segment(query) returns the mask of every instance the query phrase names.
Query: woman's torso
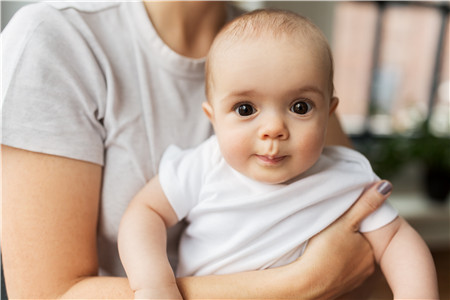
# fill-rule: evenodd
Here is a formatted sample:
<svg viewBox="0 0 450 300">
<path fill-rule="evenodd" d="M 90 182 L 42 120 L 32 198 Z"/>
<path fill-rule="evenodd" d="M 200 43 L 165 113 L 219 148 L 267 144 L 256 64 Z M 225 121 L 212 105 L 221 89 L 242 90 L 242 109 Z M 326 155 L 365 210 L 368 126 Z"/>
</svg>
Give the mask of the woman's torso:
<svg viewBox="0 0 450 300">
<path fill-rule="evenodd" d="M 125 275 L 117 251 L 117 233 L 121 217 L 129 202 L 137 192 L 156 172 L 162 153 L 169 144 L 175 143 L 184 149 L 196 145 L 211 135 L 212 129 L 201 108 L 201 104 L 204 100 L 204 59 L 195 60 L 180 56 L 164 45 L 153 28 L 142 3 L 128 2 L 113 3 L 78 3 L 38 4 L 19 14 L 2 36 L 4 40 L 4 55 L 12 58 L 6 67 L 2 109 L 5 116 L 2 128 L 3 143 L 15 147 L 84 160 L 103 165 L 103 179 L 98 232 L 98 245 L 100 273 L 110 275 Z M 57 117 L 50 109 L 58 100 L 68 83 L 76 87 L 66 95 Z M 57 74 L 50 84 L 46 77 L 33 71 L 43 69 Z M 28 85 L 24 81 L 43 88 L 33 97 L 25 97 L 33 93 L 31 86 L 27 92 Z M 175 238 L 168 244 L 176 245 Z M 40 34 L 46 38 L 43 43 Z M 24 66 L 29 60 L 34 62 Z"/>
</svg>

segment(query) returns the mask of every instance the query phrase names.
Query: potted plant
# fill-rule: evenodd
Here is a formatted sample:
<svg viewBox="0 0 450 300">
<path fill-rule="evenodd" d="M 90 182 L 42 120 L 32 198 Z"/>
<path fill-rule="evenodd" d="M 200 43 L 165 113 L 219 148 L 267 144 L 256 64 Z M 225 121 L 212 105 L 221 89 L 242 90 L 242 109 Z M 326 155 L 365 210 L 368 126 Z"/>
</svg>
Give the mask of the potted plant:
<svg viewBox="0 0 450 300">
<path fill-rule="evenodd" d="M 412 163 L 416 163 L 423 167 L 423 182 L 425 192 L 430 199 L 437 201 L 445 201 L 448 197 L 450 190 L 450 136 L 444 137 L 439 137 L 433 134 L 429 129 L 428 123 L 426 121 L 413 135 L 402 135 L 378 136 L 366 135 L 353 140 L 356 149 L 364 154 L 370 161 L 375 172 L 382 178 L 392 179 L 400 172 L 405 165 Z"/>
<path fill-rule="evenodd" d="M 450 137 L 439 137 L 430 132 L 427 122 L 425 122 L 417 134 L 411 138 L 411 143 L 410 154 L 413 159 L 422 163 L 424 167 L 424 187 L 427 194 L 431 199 L 439 201 L 445 201 L 449 195 L 450 189 Z"/>
</svg>

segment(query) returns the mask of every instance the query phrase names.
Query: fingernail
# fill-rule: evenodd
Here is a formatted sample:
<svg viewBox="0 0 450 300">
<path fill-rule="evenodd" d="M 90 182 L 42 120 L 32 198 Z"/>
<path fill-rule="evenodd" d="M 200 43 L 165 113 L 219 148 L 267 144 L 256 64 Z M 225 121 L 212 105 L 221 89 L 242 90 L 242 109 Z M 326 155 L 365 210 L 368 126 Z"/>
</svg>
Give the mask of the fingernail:
<svg viewBox="0 0 450 300">
<path fill-rule="evenodd" d="M 378 192 L 382 194 L 382 195 L 386 195 L 392 191 L 392 184 L 388 181 L 383 181 L 380 185 L 379 183 L 378 189 L 377 187 Z"/>
</svg>

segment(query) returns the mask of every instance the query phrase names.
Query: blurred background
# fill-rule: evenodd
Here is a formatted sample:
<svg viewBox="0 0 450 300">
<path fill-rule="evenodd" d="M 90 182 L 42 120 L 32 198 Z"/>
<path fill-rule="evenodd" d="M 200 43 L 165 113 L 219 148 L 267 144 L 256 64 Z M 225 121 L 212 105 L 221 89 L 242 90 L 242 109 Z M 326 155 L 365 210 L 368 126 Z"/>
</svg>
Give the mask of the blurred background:
<svg viewBox="0 0 450 300">
<path fill-rule="evenodd" d="M 355 148 L 368 157 L 378 175 L 393 182 L 394 188 L 390 201 L 422 236 L 432 251 L 439 277 L 441 299 L 450 299 L 450 95 L 449 61 L 450 48 L 450 24 L 449 19 L 450 3 L 445 1 L 236 1 L 235 4 L 247 10 L 266 7 L 272 7 L 291 10 L 308 17 L 321 28 L 331 45 L 335 62 L 335 93 L 340 99 L 338 114 L 345 130 L 351 138 Z M 32 2 L 1 0 L 1 29 L 5 27 L 17 9 Z M 386 299 L 392 296 L 385 282 L 379 281 L 372 299 Z"/>
</svg>

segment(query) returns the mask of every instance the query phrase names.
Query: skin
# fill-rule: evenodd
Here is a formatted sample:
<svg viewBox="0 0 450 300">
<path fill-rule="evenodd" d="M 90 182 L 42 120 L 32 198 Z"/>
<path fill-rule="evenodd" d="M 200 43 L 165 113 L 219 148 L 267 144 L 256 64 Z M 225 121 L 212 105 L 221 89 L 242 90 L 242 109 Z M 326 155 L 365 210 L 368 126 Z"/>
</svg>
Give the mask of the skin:
<svg viewBox="0 0 450 300">
<path fill-rule="evenodd" d="M 389 224 L 375 231 L 364 233 L 364 235 L 372 246 L 376 260 L 379 264 L 393 293 L 395 299 L 439 299 L 436 272 L 432 256 L 426 244 L 417 232 L 403 219 L 399 217 Z"/>
<path fill-rule="evenodd" d="M 10 299 L 23 298 L 113 299 L 134 297 L 126 278 L 97 277 L 98 261 L 96 247 L 96 235 L 98 208 L 100 201 L 102 166 L 68 158 L 32 152 L 2 145 L 2 229 L 1 242 L 6 285 Z M 374 270 L 373 256 L 366 240 L 356 231 L 361 221 L 383 203 L 387 196 L 379 194 L 375 186 L 366 192 L 345 215 L 311 241 L 302 259 L 282 268 L 221 276 L 177 278 L 177 284 L 184 298 L 289 298 L 318 299 L 333 298 L 351 290 L 362 283 Z M 189 57 L 204 57 L 216 32 L 208 34 L 213 26 L 209 23 L 219 18 L 208 18 L 209 22 L 200 22 L 199 11 L 217 16 L 223 11 L 219 4 L 201 2 L 194 4 L 187 2 L 183 4 L 174 2 L 160 3 L 149 2 L 145 5 L 150 16 L 160 16 L 151 18 L 160 35 L 172 49 Z M 182 39 L 172 40 L 170 33 L 160 24 L 160 20 L 181 20 L 192 29 L 186 32 L 177 22 L 173 29 Z M 347 144 L 348 139 L 339 126 L 330 126 L 328 133 L 330 144 Z M 206 36 L 196 47 L 195 36 Z"/>
</svg>

